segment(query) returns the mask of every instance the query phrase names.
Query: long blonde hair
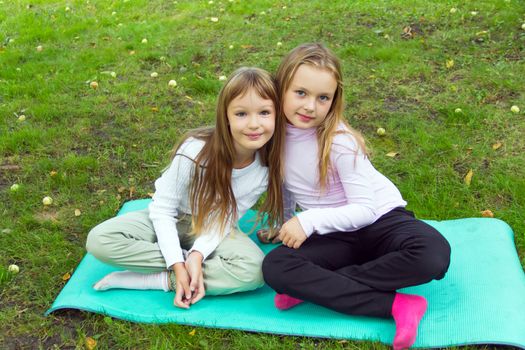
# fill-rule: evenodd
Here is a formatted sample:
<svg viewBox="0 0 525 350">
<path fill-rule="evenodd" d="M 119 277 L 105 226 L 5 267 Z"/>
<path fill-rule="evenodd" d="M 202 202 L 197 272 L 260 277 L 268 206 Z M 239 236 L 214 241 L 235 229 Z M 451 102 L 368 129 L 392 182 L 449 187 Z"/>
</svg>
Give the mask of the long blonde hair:
<svg viewBox="0 0 525 350">
<path fill-rule="evenodd" d="M 283 59 L 277 71 L 276 77 L 281 103 L 281 110 L 284 114 L 282 106 L 284 102 L 284 96 L 291 83 L 298 68 L 303 64 L 312 66 L 321 69 L 325 69 L 332 73 L 337 82 L 337 86 L 331 106 L 327 115 L 323 122 L 317 128 L 317 138 L 319 150 L 319 185 L 322 192 L 326 188 L 328 181 L 328 175 L 331 169 L 330 154 L 333 139 L 336 134 L 343 133 L 349 133 L 355 138 L 358 147 L 365 156 L 367 152 L 364 139 L 360 133 L 349 125 L 343 116 L 344 104 L 342 73 L 341 64 L 338 58 L 326 47 L 322 44 L 318 43 L 307 43 L 299 46 L 290 51 Z M 347 130 L 338 130 L 338 127 L 343 124 Z"/>
<path fill-rule="evenodd" d="M 195 235 L 199 235 L 214 222 L 220 222 L 220 230 L 223 234 L 228 220 L 237 220 L 237 205 L 231 183 L 231 178 L 235 154 L 234 143 L 228 124 L 227 109 L 232 100 L 252 89 L 262 97 L 273 101 L 276 111 L 275 130 L 271 139 L 258 151 L 263 165 L 268 167 L 268 188 L 266 198 L 259 211 L 258 218 L 262 217 L 261 212 L 268 212 L 267 222 L 272 227 L 280 225 L 283 219 L 281 154 L 284 142 L 285 128 L 284 118 L 281 114 L 275 81 L 269 73 L 259 68 L 243 67 L 236 70 L 229 78 L 219 93 L 216 109 L 216 121 L 214 127 L 208 127 L 192 130 L 185 134 L 179 144 L 174 147 L 173 156 L 177 156 L 177 152 L 183 142 L 190 137 L 205 141 L 205 145 L 195 159 L 195 165 L 190 190 L 190 204 L 192 211 L 192 231 Z"/>
</svg>

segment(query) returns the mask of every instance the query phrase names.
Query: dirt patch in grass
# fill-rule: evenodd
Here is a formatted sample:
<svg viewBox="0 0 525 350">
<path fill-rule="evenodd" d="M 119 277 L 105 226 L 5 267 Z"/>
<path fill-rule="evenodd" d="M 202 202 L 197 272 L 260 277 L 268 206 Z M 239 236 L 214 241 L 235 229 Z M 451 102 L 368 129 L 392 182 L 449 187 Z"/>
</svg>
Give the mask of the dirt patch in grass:
<svg viewBox="0 0 525 350">
<path fill-rule="evenodd" d="M 11 176 L 13 173 L 17 172 L 22 169 L 19 165 L 13 164 L 1 164 L 0 167 L 0 191 L 1 191 L 10 186 L 10 181 L 8 180 Z"/>
<path fill-rule="evenodd" d="M 385 110 L 392 112 L 405 111 L 414 110 L 412 109 L 417 109 L 418 105 L 420 105 L 420 101 L 416 98 L 406 97 L 401 97 L 393 95 L 385 97 L 383 106 Z"/>
<path fill-rule="evenodd" d="M 52 211 L 44 210 L 44 211 L 37 213 L 35 213 L 33 217 L 37 222 L 41 223 L 48 222 L 57 223 L 59 222 L 58 217 L 58 213 L 54 211 Z"/>
<path fill-rule="evenodd" d="M 421 18 L 419 22 L 413 22 L 403 27 L 402 33 L 401 34 L 401 38 L 408 40 L 427 36 L 433 33 L 436 29 L 435 25 L 426 22 L 424 18 Z"/>
<path fill-rule="evenodd" d="M 3 347 L 7 350 L 37 349 L 42 347 L 41 342 L 38 337 L 30 335 L 19 335 L 21 336 L 9 337 L 5 337 Z M 46 347 L 47 350 L 50 347 Z"/>
<path fill-rule="evenodd" d="M 60 330 L 60 333 L 51 333 L 54 331 L 50 330 L 41 335 L 29 334 L 9 334 L 5 336 L 2 348 L 7 350 L 32 349 L 76 349 L 77 330 L 86 319 L 86 314 L 78 310 L 67 309 L 65 310 L 58 310 L 51 315 L 53 326 Z"/>
<path fill-rule="evenodd" d="M 453 164 L 453 168 L 457 174 L 463 178 L 467 173 L 469 169 L 468 165 L 461 161 L 457 161 Z"/>
</svg>

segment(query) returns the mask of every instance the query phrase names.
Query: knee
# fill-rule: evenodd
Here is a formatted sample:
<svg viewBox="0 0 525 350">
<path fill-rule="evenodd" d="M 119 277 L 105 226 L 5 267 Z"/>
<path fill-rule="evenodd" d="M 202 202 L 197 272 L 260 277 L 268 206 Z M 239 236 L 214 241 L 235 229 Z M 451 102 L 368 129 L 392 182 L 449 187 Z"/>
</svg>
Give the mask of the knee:
<svg viewBox="0 0 525 350">
<path fill-rule="evenodd" d="M 253 289 L 261 287 L 264 285 L 264 281 L 262 271 L 262 265 L 264 258 L 264 254 L 260 249 L 257 253 L 253 253 L 250 257 L 249 262 L 245 267 L 245 274 L 246 278 L 245 279 L 247 283 L 254 287 Z"/>
<path fill-rule="evenodd" d="M 432 258 L 435 266 L 435 271 L 434 269 L 435 274 L 434 279 L 442 279 L 445 275 L 450 265 L 451 252 L 451 248 L 449 242 L 443 237 L 439 237 L 442 239 L 435 244 L 434 255 Z"/>
<path fill-rule="evenodd" d="M 419 254 L 420 257 L 418 266 L 421 274 L 427 277 L 429 281 L 433 279 L 439 280 L 445 276 L 450 264 L 451 249 L 447 240 L 440 235 L 427 240 L 423 245 L 423 248 Z"/>
<path fill-rule="evenodd" d="M 285 263 L 287 259 L 288 261 L 286 252 L 279 248 L 276 248 L 267 254 L 264 259 L 262 265 L 262 270 L 264 281 L 271 287 L 275 290 L 282 290 L 286 282 Z"/>
<path fill-rule="evenodd" d="M 243 256 L 239 256 L 238 259 L 225 260 L 225 264 L 236 264 L 238 267 L 227 269 L 232 273 L 234 273 L 237 280 L 246 287 L 246 290 L 256 289 L 263 286 L 264 282 L 261 269 L 264 257 L 264 253 L 257 248 L 257 250 L 253 250 Z"/>
<path fill-rule="evenodd" d="M 110 250 L 108 246 L 109 240 L 108 242 L 107 232 L 101 227 L 101 223 L 99 225 L 93 228 L 88 234 L 86 242 L 86 250 L 91 254 L 100 260 L 105 261 L 109 255 Z"/>
</svg>

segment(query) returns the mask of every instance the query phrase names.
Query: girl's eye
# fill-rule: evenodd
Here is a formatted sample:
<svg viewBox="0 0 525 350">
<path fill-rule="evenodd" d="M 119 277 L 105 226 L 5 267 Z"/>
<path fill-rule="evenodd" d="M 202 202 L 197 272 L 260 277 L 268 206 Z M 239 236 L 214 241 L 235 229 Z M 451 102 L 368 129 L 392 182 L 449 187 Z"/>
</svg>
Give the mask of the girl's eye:
<svg viewBox="0 0 525 350">
<path fill-rule="evenodd" d="M 296 90 L 295 93 L 299 96 L 305 96 L 305 92 L 302 90 Z"/>
<path fill-rule="evenodd" d="M 264 110 L 263 112 L 262 110 L 260 114 L 263 116 L 267 116 L 271 114 L 271 112 L 267 110 Z"/>
<path fill-rule="evenodd" d="M 320 100 L 323 102 L 329 101 L 330 98 L 328 96 L 324 95 L 322 96 L 320 96 Z"/>
<path fill-rule="evenodd" d="M 246 113 L 244 112 L 238 112 L 234 114 L 236 115 L 234 116 L 241 117 L 245 117 L 246 115 Z"/>
</svg>

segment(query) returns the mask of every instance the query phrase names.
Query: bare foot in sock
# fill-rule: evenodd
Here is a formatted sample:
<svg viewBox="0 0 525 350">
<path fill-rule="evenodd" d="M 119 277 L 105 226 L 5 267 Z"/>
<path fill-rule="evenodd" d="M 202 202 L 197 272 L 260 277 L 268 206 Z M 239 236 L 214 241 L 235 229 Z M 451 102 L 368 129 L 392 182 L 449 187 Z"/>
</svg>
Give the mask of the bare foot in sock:
<svg viewBox="0 0 525 350">
<path fill-rule="evenodd" d="M 392 315 L 395 321 L 396 327 L 396 332 L 393 343 L 393 349 L 395 350 L 408 349 L 413 345 L 416 339 L 419 324 L 427 308 L 427 302 L 425 298 L 421 296 L 398 293 L 397 292 L 392 307 Z"/>
<path fill-rule="evenodd" d="M 117 271 L 109 274 L 93 285 L 94 290 L 102 291 L 119 288 L 117 289 L 156 290 L 160 290 L 169 291 L 168 276 L 168 272 L 164 271 L 156 273 L 140 273 L 129 271 Z"/>
<path fill-rule="evenodd" d="M 276 307 L 280 310 L 286 310 L 291 308 L 303 302 L 304 301 L 299 299 L 291 297 L 285 294 L 276 294 L 274 299 L 274 303 Z"/>
</svg>

